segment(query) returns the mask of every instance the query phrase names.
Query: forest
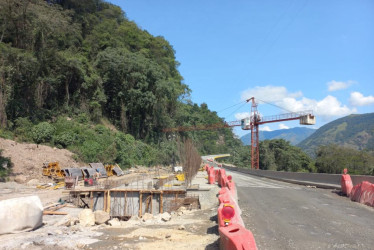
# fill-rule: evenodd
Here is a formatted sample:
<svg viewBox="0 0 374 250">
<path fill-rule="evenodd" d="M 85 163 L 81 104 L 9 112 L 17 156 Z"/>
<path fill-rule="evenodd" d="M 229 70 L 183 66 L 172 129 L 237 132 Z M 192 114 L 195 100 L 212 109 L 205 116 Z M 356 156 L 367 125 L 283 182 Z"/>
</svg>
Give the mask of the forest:
<svg viewBox="0 0 374 250">
<path fill-rule="evenodd" d="M 0 137 L 23 142 L 32 142 L 68 149 L 75 153 L 77 161 L 92 162 L 119 163 L 122 168 L 140 165 L 174 164 L 179 161 L 178 145 L 188 137 L 201 155 L 227 153 L 233 155 L 227 161 L 242 167 L 250 167 L 250 148 L 242 143 L 228 127 L 212 131 L 196 131 L 172 133 L 165 133 L 162 129 L 180 126 L 189 126 L 220 123 L 224 121 L 204 103 L 199 105 L 191 101 L 191 91 L 178 70 L 179 63 L 175 57 L 175 52 L 171 44 L 161 36 L 153 36 L 128 19 L 125 12 L 119 7 L 101 0 L 0 0 Z M 284 171 L 327 171 L 317 158 L 316 163 L 298 148 L 283 140 L 261 142 L 260 147 L 261 152 L 260 168 Z M 9 172 L 0 166 L 0 173 Z M 0 161 L 10 161 L 0 156 Z M 365 167 L 365 171 L 370 173 L 370 167 Z"/>
</svg>

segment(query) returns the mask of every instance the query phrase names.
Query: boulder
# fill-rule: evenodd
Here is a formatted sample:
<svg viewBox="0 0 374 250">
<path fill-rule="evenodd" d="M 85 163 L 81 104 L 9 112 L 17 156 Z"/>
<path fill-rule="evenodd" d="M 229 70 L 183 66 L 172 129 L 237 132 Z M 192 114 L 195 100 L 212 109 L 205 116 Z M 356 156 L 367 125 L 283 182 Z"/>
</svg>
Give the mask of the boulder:
<svg viewBox="0 0 374 250">
<path fill-rule="evenodd" d="M 161 214 L 161 219 L 166 222 L 171 220 L 171 215 L 167 212 L 165 212 Z"/>
<path fill-rule="evenodd" d="M 120 221 L 116 218 L 114 218 L 110 220 L 109 219 L 108 224 L 114 227 L 120 227 L 121 225 Z"/>
<path fill-rule="evenodd" d="M 0 201 L 0 234 L 15 233 L 23 231 L 27 231 L 35 229 L 42 225 L 43 207 L 41 202 L 38 196 L 29 196 L 27 197 L 22 197 L 16 198 Z"/>
<path fill-rule="evenodd" d="M 20 183 L 21 183 L 21 184 L 26 182 L 27 178 L 23 175 L 17 175 L 14 180 L 15 182 Z"/>
<path fill-rule="evenodd" d="M 81 211 L 79 215 L 79 223 L 83 226 L 91 226 L 95 225 L 95 216 L 93 212 L 89 209 L 85 209 Z"/>
<path fill-rule="evenodd" d="M 106 212 L 101 210 L 98 210 L 94 212 L 95 219 L 95 223 L 99 225 L 102 224 L 103 224 L 110 220 L 110 216 L 109 213 Z"/>
<path fill-rule="evenodd" d="M 153 215 L 149 213 L 145 213 L 142 217 L 142 219 L 144 222 L 149 220 L 153 219 Z"/>
</svg>

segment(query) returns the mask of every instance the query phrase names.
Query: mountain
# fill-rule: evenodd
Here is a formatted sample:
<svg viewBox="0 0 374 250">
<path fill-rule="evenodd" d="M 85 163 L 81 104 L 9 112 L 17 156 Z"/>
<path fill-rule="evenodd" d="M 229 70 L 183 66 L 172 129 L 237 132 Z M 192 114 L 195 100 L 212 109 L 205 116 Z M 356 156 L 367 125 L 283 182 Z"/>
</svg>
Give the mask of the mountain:
<svg viewBox="0 0 374 250">
<path fill-rule="evenodd" d="M 291 142 L 292 146 L 297 144 L 308 137 L 314 133 L 317 130 L 304 127 L 295 127 L 295 128 L 270 131 L 260 131 L 259 133 L 259 137 L 261 141 L 265 140 L 278 139 L 284 139 Z M 241 141 L 246 145 L 250 145 L 251 136 L 252 135 L 249 133 L 241 137 Z"/>
<path fill-rule="evenodd" d="M 311 155 L 313 155 L 318 146 L 322 145 L 337 144 L 337 145 L 349 147 L 360 150 L 374 150 L 374 113 L 369 113 L 367 114 L 354 114 L 338 119 L 327 124 L 318 129 L 318 130 L 309 137 L 302 141 L 297 146 L 301 147 L 304 151 Z"/>
</svg>

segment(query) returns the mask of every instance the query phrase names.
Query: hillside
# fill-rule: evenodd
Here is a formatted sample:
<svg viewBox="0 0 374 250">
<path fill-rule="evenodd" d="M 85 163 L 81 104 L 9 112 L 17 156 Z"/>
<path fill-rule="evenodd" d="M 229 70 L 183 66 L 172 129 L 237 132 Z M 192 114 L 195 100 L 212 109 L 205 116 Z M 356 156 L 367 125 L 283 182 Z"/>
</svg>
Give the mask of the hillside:
<svg viewBox="0 0 374 250">
<path fill-rule="evenodd" d="M 121 167 L 129 167 L 136 164 L 148 166 L 158 164 L 170 164 L 178 160 L 178 143 L 187 138 L 191 138 L 201 154 L 225 153 L 243 152 L 234 156 L 240 159 L 244 155 L 249 155 L 248 151 L 240 150 L 241 144 L 240 140 L 235 138 L 231 129 L 222 129 L 214 131 L 185 132 L 173 134 L 163 132 L 164 128 L 218 123 L 224 121 L 205 104 L 197 105 L 191 101 L 191 91 L 178 70 L 179 64 L 175 57 L 173 46 L 161 36 L 154 36 L 126 17 L 125 10 L 102 0 L 70 0 L 54 1 L 37 0 L 33 1 L 0 1 L 0 24 L 1 28 L 0 51 L 0 137 L 21 142 L 44 144 L 54 147 L 67 149 L 74 153 L 79 161 L 88 162 L 100 161 L 108 163 L 119 163 Z"/>
<path fill-rule="evenodd" d="M 314 155 L 315 151 L 319 145 L 324 145 L 335 144 L 360 150 L 364 150 L 374 151 L 374 113 L 369 113 L 367 114 L 354 114 L 338 119 L 327 124 L 318 129 L 317 131 L 297 145 L 310 155 Z"/>
<path fill-rule="evenodd" d="M 270 131 L 260 131 L 259 134 L 260 141 L 266 140 L 279 139 L 283 139 L 287 141 L 290 141 L 291 145 L 296 145 L 303 140 L 315 132 L 317 130 L 304 127 L 295 127 L 295 128 Z M 248 145 L 250 144 L 251 134 L 249 133 L 240 138 L 244 145 Z"/>
</svg>

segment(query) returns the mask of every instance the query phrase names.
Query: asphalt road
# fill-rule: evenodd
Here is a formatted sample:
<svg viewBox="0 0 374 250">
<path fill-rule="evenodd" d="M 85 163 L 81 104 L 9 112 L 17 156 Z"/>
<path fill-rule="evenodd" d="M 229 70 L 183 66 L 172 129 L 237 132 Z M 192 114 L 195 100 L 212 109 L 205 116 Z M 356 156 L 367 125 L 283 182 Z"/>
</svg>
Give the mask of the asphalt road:
<svg viewBox="0 0 374 250">
<path fill-rule="evenodd" d="M 333 190 L 327 190 L 286 183 L 259 177 L 247 175 L 231 171 L 225 172 L 232 175 L 237 187 L 239 203 L 246 228 L 252 230 L 259 250 L 266 249 L 367 249 L 374 250 L 374 208 L 350 201 L 348 198 L 340 196 Z"/>
</svg>

